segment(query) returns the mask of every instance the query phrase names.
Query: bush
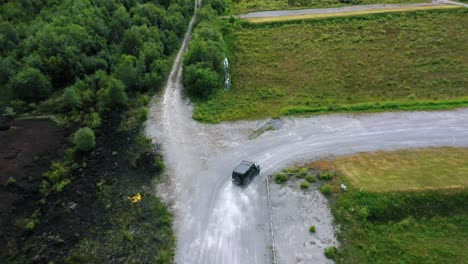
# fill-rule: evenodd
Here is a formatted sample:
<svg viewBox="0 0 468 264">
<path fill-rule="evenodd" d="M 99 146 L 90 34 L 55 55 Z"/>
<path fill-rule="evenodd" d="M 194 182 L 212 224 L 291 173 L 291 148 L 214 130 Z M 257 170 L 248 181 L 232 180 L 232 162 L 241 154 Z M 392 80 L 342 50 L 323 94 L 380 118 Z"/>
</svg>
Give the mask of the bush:
<svg viewBox="0 0 468 264">
<path fill-rule="evenodd" d="M 70 87 L 66 89 L 65 90 L 63 97 L 64 101 L 66 107 L 70 109 L 76 109 L 80 107 L 81 105 L 81 99 L 78 93 L 71 87 Z"/>
<path fill-rule="evenodd" d="M 326 248 L 324 252 L 325 256 L 330 259 L 335 259 L 337 252 L 336 247 L 332 246 L 330 246 Z"/>
<path fill-rule="evenodd" d="M 8 181 L 7 182 L 7 186 L 15 186 L 16 184 L 16 179 L 12 177 L 9 177 Z"/>
<path fill-rule="evenodd" d="M 303 181 L 302 183 L 301 181 L 300 188 L 303 189 L 308 189 L 309 187 L 309 182 L 307 181 Z"/>
<path fill-rule="evenodd" d="M 29 232 L 32 232 L 36 227 L 38 223 L 38 220 L 36 219 L 32 219 L 28 221 L 25 226 L 25 230 Z"/>
<path fill-rule="evenodd" d="M 87 152 L 91 150 L 95 147 L 95 135 L 93 130 L 87 127 L 83 127 L 85 128 L 81 128 L 76 132 L 75 133 L 73 137 L 73 142 L 77 150 L 83 152 Z"/>
<path fill-rule="evenodd" d="M 38 69 L 27 67 L 18 73 L 11 81 L 11 87 L 16 97 L 22 99 L 30 101 L 43 99 L 50 95 L 52 88 L 51 84 L 48 78 L 41 73 Z"/>
<path fill-rule="evenodd" d="M 296 177 L 301 178 L 306 177 L 308 173 L 308 169 L 306 168 L 302 168 L 301 170 L 300 168 L 296 174 Z"/>
<path fill-rule="evenodd" d="M 198 98 L 206 98 L 216 90 L 220 86 L 220 82 L 218 74 L 205 65 L 201 63 L 197 63 L 186 67 L 184 71 L 184 80 L 185 86 L 189 94 Z"/>
<path fill-rule="evenodd" d="M 274 179 L 277 184 L 281 184 L 287 182 L 288 180 L 288 176 L 286 174 L 282 173 L 276 173 Z"/>
<path fill-rule="evenodd" d="M 155 158 L 154 162 L 153 164 L 156 171 L 159 172 L 163 171 L 165 167 L 162 157 L 159 155 L 158 154 Z"/>
<path fill-rule="evenodd" d="M 309 183 L 313 183 L 317 181 L 316 180 L 315 176 L 311 175 L 308 175 L 306 178 L 306 179 Z"/>
<path fill-rule="evenodd" d="M 316 232 L 316 228 L 315 225 L 311 225 L 313 226 L 310 226 L 309 231 L 311 233 L 315 233 Z"/>
<path fill-rule="evenodd" d="M 55 183 L 60 181 L 63 177 L 67 175 L 69 170 L 68 169 L 63 163 L 59 162 L 53 162 L 49 171 L 45 173 L 45 177 L 46 175 L 49 179 L 51 181 Z"/>
<path fill-rule="evenodd" d="M 318 174 L 318 178 L 321 180 L 330 180 L 337 174 L 333 171 L 330 171 L 326 172 L 321 172 Z"/>
<path fill-rule="evenodd" d="M 332 191 L 332 189 L 331 185 L 327 184 L 324 184 L 324 185 L 320 187 L 320 190 L 322 194 L 326 195 L 330 195 Z"/>
</svg>

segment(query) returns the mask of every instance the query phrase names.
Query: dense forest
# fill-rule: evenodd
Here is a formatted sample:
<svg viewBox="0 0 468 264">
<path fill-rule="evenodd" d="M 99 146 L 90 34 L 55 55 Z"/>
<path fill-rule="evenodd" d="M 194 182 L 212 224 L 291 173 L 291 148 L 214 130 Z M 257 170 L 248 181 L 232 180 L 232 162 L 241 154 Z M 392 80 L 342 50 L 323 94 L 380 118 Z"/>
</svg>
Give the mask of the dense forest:
<svg viewBox="0 0 468 264">
<path fill-rule="evenodd" d="M 0 76 L 1 98 L 4 103 L 15 99 L 9 104 L 13 107 L 36 106 L 38 101 L 50 99 L 55 100 L 50 104 L 38 109 L 47 112 L 65 112 L 70 111 L 81 112 L 81 117 L 70 118 L 77 120 L 92 128 L 98 126 L 103 115 L 110 110 L 126 106 L 129 97 L 160 87 L 164 80 L 171 66 L 170 56 L 177 50 L 193 10 L 193 2 L 189 0 L 162 0 L 158 1 L 138 0 L 70 0 L 63 1 L 53 0 L 23 0 L 2 2 L 2 14 L 0 20 L 0 43 L 1 49 Z"/>
<path fill-rule="evenodd" d="M 150 97 L 161 88 L 167 77 L 194 10 L 194 0 L 26 0 L 10 1 L 0 0 L 0 114 L 0 124 L 5 116 L 10 119 L 17 116 L 33 118 L 49 117 L 65 129 L 65 143 L 58 151 L 59 160 L 46 160 L 49 170 L 26 183 L 36 189 L 24 189 L 21 182 L 15 183 L 11 176 L 8 185 L 0 186 L 0 191 L 22 197 L 36 197 L 33 193 L 40 193 L 37 203 L 26 219 L 14 219 L 0 231 L 2 238 L 4 230 L 10 230 L 1 242 L 5 246 L 0 251 L 0 263 L 44 263 L 54 261 L 69 263 L 107 263 L 111 261 L 118 263 L 172 263 L 174 242 L 171 227 L 173 222 L 166 208 L 153 193 L 142 193 L 144 202 L 135 207 L 131 205 L 126 197 L 141 191 L 143 186 L 151 186 L 154 175 L 159 175 L 164 167 L 163 160 L 150 141 L 139 134 L 142 123 L 147 119 Z M 31 163 L 40 163 L 42 158 L 37 155 Z M 82 205 L 70 210 L 69 203 Z M 22 211 L 22 204 L 16 204 L 17 210 Z"/>
</svg>

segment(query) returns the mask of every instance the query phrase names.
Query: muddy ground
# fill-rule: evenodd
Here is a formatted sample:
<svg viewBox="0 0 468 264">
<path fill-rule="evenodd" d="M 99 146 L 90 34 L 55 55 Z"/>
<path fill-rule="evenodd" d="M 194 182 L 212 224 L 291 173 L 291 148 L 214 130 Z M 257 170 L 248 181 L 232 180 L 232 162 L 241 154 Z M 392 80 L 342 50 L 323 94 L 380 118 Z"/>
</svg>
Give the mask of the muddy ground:
<svg viewBox="0 0 468 264">
<path fill-rule="evenodd" d="M 30 120 L 8 121 L 1 122 L 0 139 L 0 244 L 5 246 L 0 247 L 0 256 L 4 256 L 8 252 L 16 248 L 21 246 L 21 240 L 16 236 L 24 230 L 24 219 L 30 217 L 37 208 L 36 204 L 40 197 L 38 190 L 42 180 L 42 174 L 48 170 L 51 162 L 59 157 L 59 150 L 63 144 L 64 140 L 64 130 L 48 120 Z"/>
<path fill-rule="evenodd" d="M 91 153 L 74 157 L 81 168 L 73 170 L 69 178 L 73 183 L 60 193 L 53 192 L 45 198 L 39 191 L 44 173 L 48 170 L 52 161 L 62 159 L 67 143 L 68 131 L 47 120 L 24 120 L 11 122 L 11 129 L 0 131 L 0 178 L 1 182 L 0 193 L 1 232 L 0 239 L 0 263 L 48 263 L 52 261 L 61 263 L 71 256 L 78 259 L 71 263 L 91 263 L 94 256 L 81 252 L 77 246 L 84 241 L 95 241 L 106 243 L 104 237 L 111 228 L 122 228 L 111 221 L 119 221 L 110 216 L 118 214 L 123 215 L 122 211 L 130 209 L 127 197 L 132 195 L 143 186 L 151 186 L 155 173 L 152 169 L 153 153 L 142 153 L 137 161 L 137 168 L 130 166 L 128 154 L 132 146 L 134 137 L 139 134 L 139 129 L 126 133 L 116 133 L 120 120 L 120 114 L 114 114 L 97 133 L 96 147 Z M 123 243 L 114 245 L 111 252 L 95 252 L 101 260 L 107 263 L 121 252 L 125 255 L 111 261 L 114 263 L 125 263 L 129 261 L 124 257 L 132 255 L 123 250 Z M 33 231 L 27 231 L 25 227 L 26 221 L 37 209 L 39 222 Z M 105 194 L 107 198 L 115 199 L 115 203 L 104 205 L 101 198 L 103 189 L 107 190 Z M 7 184 L 10 177 L 16 179 L 16 184 Z"/>
</svg>

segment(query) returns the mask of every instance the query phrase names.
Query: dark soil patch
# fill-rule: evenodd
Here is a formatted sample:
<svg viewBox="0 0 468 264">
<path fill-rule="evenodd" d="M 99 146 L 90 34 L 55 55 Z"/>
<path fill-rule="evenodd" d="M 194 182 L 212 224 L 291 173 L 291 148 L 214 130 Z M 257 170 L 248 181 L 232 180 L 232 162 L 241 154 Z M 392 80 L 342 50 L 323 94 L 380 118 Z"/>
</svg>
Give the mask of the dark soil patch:
<svg viewBox="0 0 468 264">
<path fill-rule="evenodd" d="M 113 113 L 108 118 L 101 129 L 96 132 L 96 147 L 92 152 L 74 159 L 80 167 L 72 171 L 68 178 L 72 183 L 60 193 L 53 192 L 40 203 L 37 202 L 40 197 L 37 190 L 29 205 L 31 209 L 24 215 L 28 218 L 36 208 L 40 208 L 39 223 L 32 233 L 17 228 L 10 234 L 21 231 L 17 236 L 17 245 L 1 252 L 0 263 L 74 263 L 127 263 L 133 261 L 137 263 L 153 262 L 162 256 L 171 259 L 174 242 L 172 236 L 170 217 L 166 209 L 152 193 L 151 189 L 153 177 L 157 172 L 154 168 L 155 155 L 150 148 L 143 151 L 134 145 L 134 139 L 140 133 L 137 127 L 132 132 L 116 133 L 120 120 L 120 113 Z M 142 192 L 143 200 L 139 206 L 132 206 L 126 197 Z M 122 238 L 122 231 L 128 236 L 145 239 L 149 236 L 152 240 L 145 240 L 135 244 L 126 237 Z M 134 230 L 140 230 L 141 235 L 124 231 L 131 227 Z M 50 163 L 46 163 L 44 170 L 36 174 L 39 180 L 43 172 L 48 169 Z M 6 156 L 18 156 L 23 155 L 12 150 Z M 133 167 L 129 161 L 131 155 L 137 156 Z M 88 241 L 94 244 L 88 247 Z M 30 155 L 31 160 L 35 155 Z"/>
<path fill-rule="evenodd" d="M 17 234 L 24 230 L 23 220 L 30 216 L 36 210 L 36 203 L 40 196 L 38 191 L 42 178 L 42 174 L 48 170 L 50 165 L 51 160 L 58 158 L 59 149 L 64 141 L 64 130 L 48 120 L 21 120 L 0 124 L 0 237 L 0 257 L 17 248 L 20 241 L 17 240 Z"/>
</svg>

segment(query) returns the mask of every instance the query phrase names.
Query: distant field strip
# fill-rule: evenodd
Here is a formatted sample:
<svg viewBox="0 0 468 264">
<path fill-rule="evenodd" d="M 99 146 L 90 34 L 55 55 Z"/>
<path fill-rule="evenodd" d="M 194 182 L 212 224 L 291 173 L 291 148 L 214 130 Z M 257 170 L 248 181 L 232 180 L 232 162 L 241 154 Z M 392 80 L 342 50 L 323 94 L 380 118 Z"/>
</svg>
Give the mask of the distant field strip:
<svg viewBox="0 0 468 264">
<path fill-rule="evenodd" d="M 349 179 L 354 187 L 358 188 L 362 188 L 367 191 L 387 192 L 394 191 L 410 191 L 460 189 L 468 188 L 468 148 L 429 148 L 423 149 L 402 150 L 389 152 L 361 153 L 354 155 L 339 158 L 333 162 L 335 168 L 344 176 Z"/>
<path fill-rule="evenodd" d="M 238 23 L 225 38 L 230 48 L 232 87 L 229 91 L 221 90 L 206 101 L 195 103 L 194 118 L 206 122 L 215 122 L 329 112 L 348 112 L 410 110 L 437 110 L 468 106 L 468 8 L 450 8 L 445 9 L 378 14 L 287 22 L 273 22 L 264 24 Z"/>
<path fill-rule="evenodd" d="M 252 23 L 262 23 L 283 21 L 296 20 L 301 20 L 318 19 L 334 17 L 357 16 L 362 15 L 375 14 L 386 13 L 399 12 L 416 11 L 423 10 L 446 9 L 461 8 L 460 6 L 448 5 L 440 5 L 418 6 L 412 6 L 408 5 L 394 8 L 386 8 L 370 10 L 355 11 L 347 12 L 337 12 L 317 14 L 298 15 L 288 16 L 265 17 L 251 18 L 245 18 L 243 19 Z"/>
</svg>

